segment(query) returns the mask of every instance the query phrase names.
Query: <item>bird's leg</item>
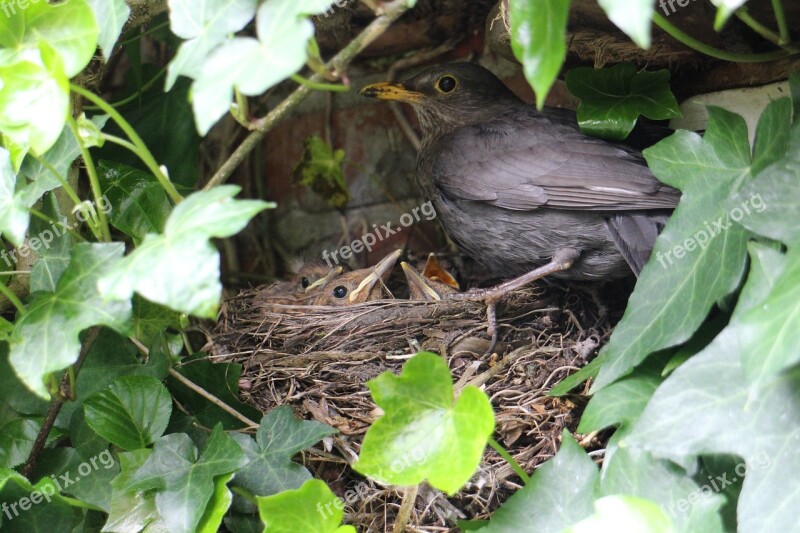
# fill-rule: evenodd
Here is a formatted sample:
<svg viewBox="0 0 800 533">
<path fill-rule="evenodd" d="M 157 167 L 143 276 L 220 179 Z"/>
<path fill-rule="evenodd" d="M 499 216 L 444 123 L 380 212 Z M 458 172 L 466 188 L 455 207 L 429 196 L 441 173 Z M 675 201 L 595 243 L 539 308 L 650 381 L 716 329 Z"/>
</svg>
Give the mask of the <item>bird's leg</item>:
<svg viewBox="0 0 800 533">
<path fill-rule="evenodd" d="M 468 292 L 450 295 L 449 298 L 485 302 L 487 306 L 487 315 L 488 327 L 487 332 L 491 337 L 490 352 L 494 349 L 497 339 L 496 305 L 504 296 L 537 280 L 549 275 L 569 269 L 581 254 L 578 250 L 571 248 L 557 250 L 550 262 L 523 275 L 490 288 L 482 289 L 475 289 Z"/>
</svg>

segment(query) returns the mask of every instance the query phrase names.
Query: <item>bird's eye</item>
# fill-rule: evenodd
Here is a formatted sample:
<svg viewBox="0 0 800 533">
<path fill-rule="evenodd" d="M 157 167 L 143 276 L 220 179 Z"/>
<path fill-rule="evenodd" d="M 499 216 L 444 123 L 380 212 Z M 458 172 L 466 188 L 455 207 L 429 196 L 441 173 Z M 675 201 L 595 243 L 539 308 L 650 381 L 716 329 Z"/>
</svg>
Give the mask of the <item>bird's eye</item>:
<svg viewBox="0 0 800 533">
<path fill-rule="evenodd" d="M 339 299 L 344 298 L 347 294 L 347 288 L 343 286 L 338 286 L 333 289 L 333 293 L 334 297 Z"/>
<path fill-rule="evenodd" d="M 444 76 L 438 80 L 436 86 L 437 90 L 442 93 L 449 93 L 453 91 L 457 86 L 457 82 L 455 78 L 451 76 Z"/>
<path fill-rule="evenodd" d="M 301 285 L 303 289 L 307 288 L 310 284 L 310 282 L 308 278 L 307 277 L 303 277 L 301 280 Z"/>
</svg>

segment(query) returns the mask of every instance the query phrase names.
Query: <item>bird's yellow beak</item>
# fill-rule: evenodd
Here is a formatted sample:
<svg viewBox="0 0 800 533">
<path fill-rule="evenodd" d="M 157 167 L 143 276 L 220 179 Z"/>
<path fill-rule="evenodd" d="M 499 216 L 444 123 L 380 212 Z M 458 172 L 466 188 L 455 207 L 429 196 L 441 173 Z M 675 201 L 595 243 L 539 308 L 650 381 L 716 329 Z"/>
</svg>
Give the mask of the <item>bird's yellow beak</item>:
<svg viewBox="0 0 800 533">
<path fill-rule="evenodd" d="M 422 102 L 423 94 L 419 92 L 410 90 L 400 83 L 381 82 L 379 83 L 368 85 L 361 89 L 360 95 L 371 98 L 376 98 L 382 100 L 400 101 L 412 104 Z"/>
</svg>

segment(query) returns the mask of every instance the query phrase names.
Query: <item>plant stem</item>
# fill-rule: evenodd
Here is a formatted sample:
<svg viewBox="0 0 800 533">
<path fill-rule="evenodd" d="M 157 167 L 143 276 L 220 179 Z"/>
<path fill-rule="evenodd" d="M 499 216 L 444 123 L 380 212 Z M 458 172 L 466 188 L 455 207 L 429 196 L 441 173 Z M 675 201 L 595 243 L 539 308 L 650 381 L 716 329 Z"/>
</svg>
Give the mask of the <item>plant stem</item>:
<svg viewBox="0 0 800 533">
<path fill-rule="evenodd" d="M 95 203 L 99 203 L 99 200 L 102 196 L 102 191 L 94 162 L 88 149 L 81 139 L 77 123 L 73 117 L 69 115 L 68 123 L 75 137 L 82 155 L 86 168 L 90 183 L 90 188 L 95 199 Z M 110 230 L 106 214 L 103 210 L 96 210 L 99 229 L 92 223 L 88 222 L 91 217 L 87 218 L 87 224 L 98 239 L 107 242 L 111 241 Z"/>
<path fill-rule="evenodd" d="M 161 78 L 166 74 L 168 67 L 165 66 L 140 88 L 140 90 L 125 98 L 116 102 L 110 103 L 108 104 L 114 108 L 121 107 L 135 100 L 148 90 Z M 92 111 L 98 111 L 102 109 L 96 105 L 85 105 L 84 109 Z"/>
<path fill-rule="evenodd" d="M 242 142 L 228 159 L 217 171 L 202 190 L 208 190 L 225 182 L 250 153 L 260 142 L 266 134 L 313 90 L 307 85 L 300 85 L 295 91 L 262 119 L 258 121 L 257 128 Z M 341 73 L 346 66 L 365 48 L 386 31 L 392 23 L 408 9 L 407 0 L 396 0 L 392 3 L 387 2 L 383 3 L 384 14 L 377 17 L 355 38 L 330 61 L 326 65 L 326 69 L 335 73 Z M 324 81 L 324 77 L 319 74 L 315 74 L 308 80 L 313 83 L 320 83 Z"/>
<path fill-rule="evenodd" d="M 13 292 L 5 283 L 0 282 L 0 293 L 8 299 L 14 306 L 18 311 L 20 316 L 27 314 L 27 309 L 20 299 Z M 8 275 L 11 273 L 4 272 L 0 274 L 1 275 Z"/>
<path fill-rule="evenodd" d="M 152 27 L 145 31 L 140 33 L 133 37 L 117 43 L 117 46 L 122 46 L 140 39 L 165 27 L 169 27 L 169 22 L 165 22 Z"/>
<path fill-rule="evenodd" d="M 339 84 L 321 83 L 314 82 L 297 74 L 291 76 L 292 80 L 301 85 L 305 85 L 314 90 L 337 92 L 347 92 L 351 89 L 348 86 Z"/>
<path fill-rule="evenodd" d="M 178 192 L 170 180 L 161 169 L 150 151 L 132 126 L 123 118 L 121 114 L 110 105 L 98 96 L 83 88 L 74 84 L 70 84 L 70 89 L 95 104 L 115 121 L 132 142 L 136 149 L 134 153 L 144 162 L 165 190 L 172 200 L 176 203 L 180 202 L 183 198 Z"/>
<path fill-rule="evenodd" d="M 755 54 L 742 54 L 734 53 L 719 49 L 706 44 L 690 36 L 667 21 L 663 16 L 658 13 L 653 13 L 653 22 L 664 31 L 677 40 L 688 47 L 711 57 L 732 62 L 752 63 L 770 61 L 784 58 L 790 56 L 794 53 L 786 50 L 780 50 L 772 52 Z"/>
<path fill-rule="evenodd" d="M 795 53 L 800 52 L 800 50 L 782 42 L 782 38 L 777 34 L 752 17 L 745 8 L 743 8 L 736 11 L 735 14 L 741 21 L 765 39 L 782 48 L 787 51 Z"/>
<path fill-rule="evenodd" d="M 525 472 L 519 464 L 497 441 L 490 437 L 488 443 L 511 467 L 523 481 L 526 485 L 530 479 L 529 475 Z"/>
<path fill-rule="evenodd" d="M 59 221 L 33 208 L 29 208 L 29 212 L 34 216 L 51 224 L 52 225 L 59 224 Z M 70 227 L 69 231 L 72 236 L 81 242 L 86 242 L 86 239 L 78 232 L 74 229 Z"/>
<path fill-rule="evenodd" d="M 772 4 L 773 10 L 779 30 L 780 38 L 779 45 L 788 44 L 791 40 L 784 9 L 781 0 L 772 0 Z"/>
</svg>

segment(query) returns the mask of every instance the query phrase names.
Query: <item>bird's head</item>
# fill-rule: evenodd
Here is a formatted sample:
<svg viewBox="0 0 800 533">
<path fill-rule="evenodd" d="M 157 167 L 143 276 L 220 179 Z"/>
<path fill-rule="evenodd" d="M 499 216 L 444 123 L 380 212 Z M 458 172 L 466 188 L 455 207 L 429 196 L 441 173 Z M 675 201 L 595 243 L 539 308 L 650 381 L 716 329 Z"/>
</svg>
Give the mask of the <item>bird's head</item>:
<svg viewBox="0 0 800 533">
<path fill-rule="evenodd" d="M 477 64 L 462 62 L 435 66 L 425 70 L 410 79 L 397 83 L 382 82 L 365 86 L 359 93 L 365 97 L 404 102 L 412 105 L 417 113 L 425 136 L 443 133 L 462 126 L 480 123 L 497 116 L 499 111 L 507 110 L 509 105 L 518 105 L 520 101 L 493 73 Z"/>
</svg>

